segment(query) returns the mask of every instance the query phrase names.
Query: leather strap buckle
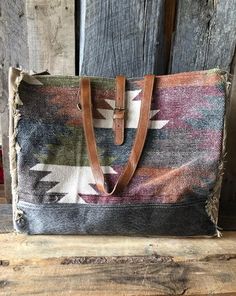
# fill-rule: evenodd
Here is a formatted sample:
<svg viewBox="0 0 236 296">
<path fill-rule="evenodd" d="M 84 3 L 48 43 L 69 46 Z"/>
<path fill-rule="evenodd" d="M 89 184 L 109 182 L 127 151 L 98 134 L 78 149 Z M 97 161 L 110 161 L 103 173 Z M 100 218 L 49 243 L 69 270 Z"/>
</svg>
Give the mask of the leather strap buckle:
<svg viewBox="0 0 236 296">
<path fill-rule="evenodd" d="M 123 111 L 125 111 L 125 108 L 119 107 L 115 107 L 114 110 Z"/>
<path fill-rule="evenodd" d="M 125 108 L 120 107 L 116 107 L 114 108 L 113 119 L 124 119 L 125 113 Z"/>
</svg>

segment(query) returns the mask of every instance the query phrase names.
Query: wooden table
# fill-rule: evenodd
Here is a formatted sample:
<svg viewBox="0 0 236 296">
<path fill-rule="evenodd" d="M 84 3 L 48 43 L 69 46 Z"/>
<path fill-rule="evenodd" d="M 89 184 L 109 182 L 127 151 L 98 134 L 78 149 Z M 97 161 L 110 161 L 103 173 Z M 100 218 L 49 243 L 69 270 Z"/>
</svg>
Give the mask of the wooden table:
<svg viewBox="0 0 236 296">
<path fill-rule="evenodd" d="M 169 238 L 94 236 L 74 236 L 70 235 L 64 236 L 30 236 L 14 233 L 11 224 L 11 209 L 9 205 L 0 205 L 0 296 L 27 295 L 77 295 L 153 295 L 236 295 L 236 232 L 223 232 L 223 238 L 185 238 L 181 239 Z"/>
</svg>

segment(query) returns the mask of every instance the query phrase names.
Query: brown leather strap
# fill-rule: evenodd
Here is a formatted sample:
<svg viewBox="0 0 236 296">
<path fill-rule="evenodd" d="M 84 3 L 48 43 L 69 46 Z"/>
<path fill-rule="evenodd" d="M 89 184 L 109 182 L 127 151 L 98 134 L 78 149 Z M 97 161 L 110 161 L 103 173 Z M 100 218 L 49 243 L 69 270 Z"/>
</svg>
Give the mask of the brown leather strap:
<svg viewBox="0 0 236 296">
<path fill-rule="evenodd" d="M 105 186 L 104 177 L 100 164 L 97 151 L 95 136 L 93 125 L 92 110 L 91 91 L 90 82 L 89 78 L 81 78 L 80 83 L 80 93 L 82 113 L 82 117 L 85 136 L 88 155 L 90 164 L 95 181 L 97 187 L 100 192 L 110 196 L 116 192 L 121 191 L 127 186 L 133 175 L 135 171 L 142 153 L 146 138 L 149 124 L 149 120 L 152 97 L 153 88 L 155 76 L 153 75 L 146 75 L 144 78 L 144 84 L 143 97 L 141 103 L 140 115 L 137 129 L 132 149 L 127 163 L 117 181 L 112 191 L 108 192 Z"/>
<path fill-rule="evenodd" d="M 116 93 L 115 106 L 113 118 L 114 141 L 115 145 L 122 145 L 124 141 L 124 137 L 125 119 L 125 77 L 123 76 L 117 76 L 116 79 Z"/>
</svg>

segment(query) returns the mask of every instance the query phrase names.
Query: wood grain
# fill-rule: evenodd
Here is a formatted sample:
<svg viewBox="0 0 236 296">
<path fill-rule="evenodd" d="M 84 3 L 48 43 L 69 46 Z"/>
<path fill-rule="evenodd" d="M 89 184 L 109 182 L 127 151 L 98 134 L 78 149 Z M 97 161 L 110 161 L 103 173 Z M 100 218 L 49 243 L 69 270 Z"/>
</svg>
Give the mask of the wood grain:
<svg viewBox="0 0 236 296">
<path fill-rule="evenodd" d="M 11 205 L 7 204 L 1 204 L 0 202 L 0 234 L 3 233 L 13 232 L 12 217 L 12 210 Z"/>
<path fill-rule="evenodd" d="M 27 33 L 26 27 L 25 4 L 25 0 L 13 1 L 1 0 L 0 3 L 0 67 L 1 70 L 0 75 L 0 106 L 1 118 L 2 136 L 3 158 L 4 171 L 5 193 L 5 197 L 9 203 L 11 200 L 11 181 L 9 165 L 9 158 L 8 151 L 9 153 L 8 132 L 8 108 L 7 104 L 8 100 L 8 70 L 10 66 L 20 67 L 18 66 L 28 67 Z"/>
<path fill-rule="evenodd" d="M 165 7 L 164 26 L 164 46 L 163 57 L 165 61 L 165 74 L 168 73 L 172 60 L 172 42 L 174 34 L 175 28 L 176 17 L 176 13 L 177 1 L 175 0 L 165 0 Z"/>
<path fill-rule="evenodd" d="M 5 195 L 4 184 L 0 184 L 0 204 L 1 204 L 5 203 L 3 204 L 7 203 L 7 199 L 6 201 Z"/>
<path fill-rule="evenodd" d="M 81 59 L 80 61 L 81 67 L 80 75 L 101 76 L 113 77 L 120 74 L 130 77 L 135 77 L 142 76 L 149 73 L 164 73 L 164 62 L 162 56 L 164 41 L 164 27 L 163 23 L 164 11 L 164 0 L 132 0 L 128 1 L 124 0 L 119 1 L 113 0 L 86 0 L 83 6 L 83 12 L 85 9 L 85 19 L 84 32 L 82 32 L 83 41 L 81 45 Z"/>
<path fill-rule="evenodd" d="M 236 41 L 236 37 L 235 33 L 236 29 L 236 20 L 235 16 L 236 10 L 236 0 L 231 0 L 218 1 L 214 0 L 203 0 L 199 1 L 191 0 L 179 0 L 176 19 L 176 28 L 173 46 L 173 56 L 172 63 L 170 66 L 170 73 L 207 69 L 218 67 L 229 71 L 230 69 L 235 50 Z"/>
<path fill-rule="evenodd" d="M 11 202 L 11 182 L 9 165 L 8 128 L 8 109 L 7 105 L 8 93 L 8 70 L 10 66 L 21 67 L 27 70 L 32 70 L 39 72 L 48 69 L 51 74 L 67 74 L 74 75 L 75 71 L 75 49 L 74 26 L 74 1 L 70 0 L 54 0 L 50 1 L 44 0 L 23 0 L 15 1 L 1 0 L 0 5 L 0 69 L 2 70 L 0 74 L 0 98 L 1 96 L 0 106 L 2 129 L 3 155 L 5 187 L 5 194 L 8 202 Z"/>
<path fill-rule="evenodd" d="M 29 56 L 29 68 L 37 72 L 41 72 L 47 70 L 52 74 L 74 75 L 75 71 L 75 53 L 74 12 L 74 1 L 70 0 L 54 0 L 50 1 L 46 0 L 26 0 L 27 30 L 28 34 Z"/>
<path fill-rule="evenodd" d="M 69 295 L 199 295 L 235 295 L 236 291 L 236 234 L 227 232 L 223 239 L 188 239 L 131 237 L 93 236 L 35 236 L 17 235 L 13 233 L 0 235 L 0 295 L 65 295 L 65 291 Z"/>
<path fill-rule="evenodd" d="M 145 262 L 127 265 L 112 263 L 108 264 L 66 265 L 61 265 L 60 260 L 52 260 L 48 259 L 37 261 L 22 261 L 17 264 L 11 263 L 2 267 L 4 275 L 0 275 L 0 295 L 9 296 L 14 292 L 18 295 L 66 295 L 102 295 L 156 295 L 217 295 L 221 296 L 226 295 L 235 295 L 236 288 L 235 283 L 236 266 L 231 261 L 219 262 L 175 262 L 161 263 L 159 262 L 150 264 Z"/>
</svg>

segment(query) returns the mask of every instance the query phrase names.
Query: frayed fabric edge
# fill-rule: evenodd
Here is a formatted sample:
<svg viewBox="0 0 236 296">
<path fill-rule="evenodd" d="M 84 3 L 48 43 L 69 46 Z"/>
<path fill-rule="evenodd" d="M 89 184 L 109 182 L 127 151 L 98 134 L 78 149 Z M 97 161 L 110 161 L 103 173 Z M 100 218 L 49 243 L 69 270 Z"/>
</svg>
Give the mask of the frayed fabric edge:
<svg viewBox="0 0 236 296">
<path fill-rule="evenodd" d="M 10 67 L 9 70 L 8 82 L 9 96 L 9 101 L 8 99 L 9 107 L 9 151 L 10 169 L 11 181 L 12 199 L 13 217 L 14 229 L 19 230 L 17 226 L 23 215 L 23 212 L 17 208 L 18 196 L 17 159 L 17 155 L 20 150 L 20 147 L 17 141 L 17 127 L 20 120 L 21 116 L 18 106 L 23 104 L 20 98 L 18 90 L 20 85 L 23 80 L 30 84 L 41 85 L 43 84 L 23 70 Z"/>
<path fill-rule="evenodd" d="M 19 96 L 18 89 L 20 84 L 23 78 L 23 74 L 19 69 L 10 68 L 9 71 L 9 152 L 10 164 L 11 184 L 12 196 L 13 218 L 13 222 L 17 221 L 19 217 L 18 217 L 20 213 L 17 213 L 17 209 L 18 193 L 17 189 L 18 185 L 17 172 L 17 152 L 20 148 L 18 144 L 16 139 L 17 133 L 17 126 L 21 116 L 19 111 L 16 106 L 22 104 Z"/>
<path fill-rule="evenodd" d="M 229 109 L 230 86 L 231 86 L 230 78 L 230 74 L 228 72 L 219 70 L 218 68 L 217 74 L 221 75 L 225 88 L 225 98 L 226 96 L 225 104 L 225 108 L 224 125 L 223 130 L 222 149 L 222 153 L 221 151 L 222 158 L 219 164 L 218 169 L 218 173 L 217 180 L 212 193 L 209 197 L 206 202 L 206 211 L 212 222 L 215 224 L 216 228 L 216 236 L 218 237 L 222 237 L 222 233 L 220 228 L 217 226 L 218 221 L 219 203 L 222 183 L 223 179 L 225 163 L 226 149 L 226 140 L 227 136 L 226 129 L 227 120 Z"/>
</svg>

